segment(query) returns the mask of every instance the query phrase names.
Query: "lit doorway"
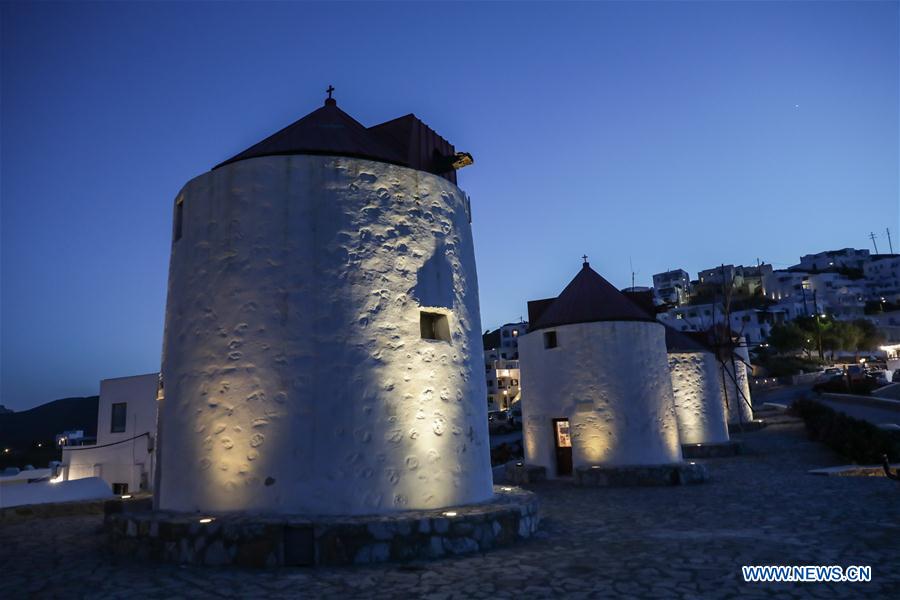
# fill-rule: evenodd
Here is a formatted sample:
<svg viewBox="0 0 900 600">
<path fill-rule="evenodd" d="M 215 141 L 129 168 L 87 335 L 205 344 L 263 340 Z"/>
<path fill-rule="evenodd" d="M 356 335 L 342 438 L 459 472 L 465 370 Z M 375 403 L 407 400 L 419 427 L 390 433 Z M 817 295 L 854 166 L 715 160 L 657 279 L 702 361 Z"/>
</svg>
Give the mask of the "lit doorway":
<svg viewBox="0 0 900 600">
<path fill-rule="evenodd" d="M 569 420 L 561 418 L 552 420 L 553 426 L 555 445 L 556 467 L 557 476 L 566 476 L 572 474 L 572 449 Z"/>
</svg>

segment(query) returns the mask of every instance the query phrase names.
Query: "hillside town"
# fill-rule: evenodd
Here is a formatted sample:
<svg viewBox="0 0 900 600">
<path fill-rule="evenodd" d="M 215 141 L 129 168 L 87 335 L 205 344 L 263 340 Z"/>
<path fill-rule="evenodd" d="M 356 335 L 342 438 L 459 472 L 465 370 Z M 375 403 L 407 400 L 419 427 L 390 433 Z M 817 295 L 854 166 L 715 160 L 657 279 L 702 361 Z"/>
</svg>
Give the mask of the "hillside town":
<svg viewBox="0 0 900 600">
<path fill-rule="evenodd" d="M 771 264 L 761 263 L 754 266 L 722 265 L 699 271 L 694 279 L 685 269 L 670 270 L 652 275 L 653 286 L 623 288 L 625 293 L 650 299 L 652 311 L 660 322 L 677 331 L 699 333 L 717 326 L 728 326 L 744 340 L 744 344 L 756 360 L 749 366 L 752 374 L 762 379 L 771 376 L 760 361 L 770 353 L 773 330 L 779 346 L 787 325 L 810 318 L 818 324 L 820 332 L 836 322 L 869 324 L 874 335 L 864 341 L 869 347 L 859 347 L 852 343 L 840 348 L 840 340 L 828 344 L 833 359 L 835 351 L 846 362 L 858 362 L 860 350 L 883 365 L 884 375 L 889 381 L 900 366 L 900 254 L 876 254 L 864 249 L 845 248 L 804 255 L 795 266 L 774 270 Z M 489 411 L 515 410 L 512 420 L 521 415 L 515 404 L 521 399 L 518 337 L 528 331 L 528 321 L 507 323 L 483 335 L 487 381 Z M 796 346 L 781 349 L 801 355 L 808 350 L 816 351 L 818 340 L 799 339 Z M 808 368 L 821 372 L 827 367 L 822 363 Z M 497 420 L 506 419 L 506 415 L 496 415 Z M 777 376 L 785 373 L 775 368 Z"/>
</svg>

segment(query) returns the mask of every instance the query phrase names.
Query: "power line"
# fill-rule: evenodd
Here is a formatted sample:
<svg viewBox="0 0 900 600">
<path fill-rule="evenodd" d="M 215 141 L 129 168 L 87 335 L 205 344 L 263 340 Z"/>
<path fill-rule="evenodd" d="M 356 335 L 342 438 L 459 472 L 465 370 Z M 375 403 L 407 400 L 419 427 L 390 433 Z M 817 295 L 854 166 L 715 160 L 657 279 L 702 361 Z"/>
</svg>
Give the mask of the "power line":
<svg viewBox="0 0 900 600">
<path fill-rule="evenodd" d="M 76 447 L 72 446 L 62 446 L 63 449 L 70 451 L 89 450 L 111 446 L 129 442 L 145 436 L 150 437 L 150 432 L 146 432 L 127 439 L 100 445 L 80 446 Z"/>
</svg>

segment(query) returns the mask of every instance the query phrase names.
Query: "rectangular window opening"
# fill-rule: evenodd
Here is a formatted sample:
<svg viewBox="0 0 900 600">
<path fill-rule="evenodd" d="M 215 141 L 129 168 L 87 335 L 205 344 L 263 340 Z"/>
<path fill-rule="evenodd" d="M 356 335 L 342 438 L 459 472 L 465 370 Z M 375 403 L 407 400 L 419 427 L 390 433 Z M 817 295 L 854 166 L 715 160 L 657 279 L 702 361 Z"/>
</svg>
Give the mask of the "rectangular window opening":
<svg viewBox="0 0 900 600">
<path fill-rule="evenodd" d="M 420 314 L 420 330 L 422 339 L 437 340 L 450 342 L 451 340 L 448 315 L 437 313 L 433 313 L 422 311 Z"/>
<path fill-rule="evenodd" d="M 544 332 L 543 336 L 545 349 L 555 348 L 558 346 L 557 337 L 557 333 L 554 331 L 550 331 L 548 332 Z"/>
<path fill-rule="evenodd" d="M 176 242 L 181 239 L 182 235 L 183 223 L 183 200 L 179 200 L 176 204 L 174 222 L 174 241 Z"/>
<path fill-rule="evenodd" d="M 118 433 L 125 432 L 126 426 L 127 403 L 114 403 L 112 406 L 111 424 L 110 433 Z"/>
</svg>

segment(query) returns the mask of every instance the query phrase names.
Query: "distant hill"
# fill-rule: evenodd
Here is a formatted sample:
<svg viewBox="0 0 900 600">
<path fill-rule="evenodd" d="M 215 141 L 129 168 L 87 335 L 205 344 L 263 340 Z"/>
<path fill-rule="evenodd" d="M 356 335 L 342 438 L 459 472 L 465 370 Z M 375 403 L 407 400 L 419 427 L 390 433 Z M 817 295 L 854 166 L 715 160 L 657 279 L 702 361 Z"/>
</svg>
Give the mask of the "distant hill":
<svg viewBox="0 0 900 600">
<path fill-rule="evenodd" d="M 26 411 L 0 413 L 0 468 L 7 466 L 23 466 L 28 463 L 38 467 L 44 467 L 49 460 L 58 460 L 60 453 L 55 446 L 55 435 L 67 430 L 83 430 L 86 436 L 96 436 L 99 396 L 58 399 Z M 4 452 L 8 447 L 11 452 Z"/>
</svg>

